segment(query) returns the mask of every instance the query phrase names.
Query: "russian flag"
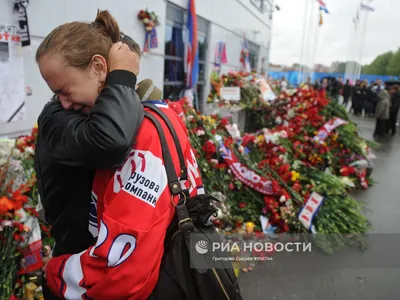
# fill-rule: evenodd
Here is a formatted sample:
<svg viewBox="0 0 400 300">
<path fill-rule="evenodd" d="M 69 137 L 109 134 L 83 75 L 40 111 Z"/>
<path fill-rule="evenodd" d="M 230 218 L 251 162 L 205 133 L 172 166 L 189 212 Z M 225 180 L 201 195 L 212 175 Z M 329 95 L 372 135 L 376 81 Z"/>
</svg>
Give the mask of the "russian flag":
<svg viewBox="0 0 400 300">
<path fill-rule="evenodd" d="M 188 89 L 192 88 L 196 86 L 198 80 L 199 68 L 199 57 L 197 25 L 197 19 L 195 7 L 195 0 L 188 0 L 188 7 L 187 30 L 188 30 L 186 48 L 186 86 Z"/>
</svg>

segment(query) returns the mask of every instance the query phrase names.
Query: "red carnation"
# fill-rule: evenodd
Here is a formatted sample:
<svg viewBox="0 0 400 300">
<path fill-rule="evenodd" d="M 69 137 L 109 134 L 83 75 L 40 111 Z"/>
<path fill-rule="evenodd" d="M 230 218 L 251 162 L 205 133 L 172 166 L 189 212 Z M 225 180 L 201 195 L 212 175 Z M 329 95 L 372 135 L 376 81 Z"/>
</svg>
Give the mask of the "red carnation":
<svg viewBox="0 0 400 300">
<path fill-rule="evenodd" d="M 279 192 L 280 190 L 281 189 L 279 184 L 278 181 L 274 180 L 272 182 L 272 189 L 275 194 Z"/>
<path fill-rule="evenodd" d="M 349 176 L 355 174 L 355 168 L 353 167 L 344 167 L 340 169 L 340 172 L 342 176 Z"/>
<path fill-rule="evenodd" d="M 225 126 L 229 124 L 229 120 L 225 117 L 226 118 L 222 118 L 221 121 L 221 125 Z"/>
<path fill-rule="evenodd" d="M 292 189 L 296 191 L 296 192 L 300 192 L 302 190 L 302 186 L 297 182 L 292 186 Z"/>
<path fill-rule="evenodd" d="M 247 134 L 243 137 L 242 142 L 242 146 L 245 147 L 246 147 L 248 143 L 253 143 L 255 139 L 255 137 L 256 136 Z"/>
<path fill-rule="evenodd" d="M 209 158 L 216 153 L 216 147 L 214 143 L 212 141 L 208 140 L 202 147 L 203 152 L 205 153 L 207 158 Z"/>
<path fill-rule="evenodd" d="M 241 209 L 245 208 L 247 205 L 246 203 L 242 202 L 240 203 L 239 203 L 238 207 Z"/>
</svg>

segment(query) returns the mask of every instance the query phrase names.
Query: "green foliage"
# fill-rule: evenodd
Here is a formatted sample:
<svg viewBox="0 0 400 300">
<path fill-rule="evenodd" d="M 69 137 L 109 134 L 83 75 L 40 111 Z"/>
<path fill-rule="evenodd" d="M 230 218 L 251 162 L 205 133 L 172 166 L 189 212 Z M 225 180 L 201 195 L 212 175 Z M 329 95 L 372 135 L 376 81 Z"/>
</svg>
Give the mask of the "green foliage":
<svg viewBox="0 0 400 300">
<path fill-rule="evenodd" d="M 389 61 L 387 68 L 387 75 L 398 76 L 400 75 L 400 49 L 393 55 L 392 55 Z"/>
<path fill-rule="evenodd" d="M 400 48 L 395 52 L 390 51 L 376 57 L 374 61 L 370 64 L 363 67 L 362 73 L 367 74 L 387 75 L 394 76 L 400 76 Z"/>
</svg>

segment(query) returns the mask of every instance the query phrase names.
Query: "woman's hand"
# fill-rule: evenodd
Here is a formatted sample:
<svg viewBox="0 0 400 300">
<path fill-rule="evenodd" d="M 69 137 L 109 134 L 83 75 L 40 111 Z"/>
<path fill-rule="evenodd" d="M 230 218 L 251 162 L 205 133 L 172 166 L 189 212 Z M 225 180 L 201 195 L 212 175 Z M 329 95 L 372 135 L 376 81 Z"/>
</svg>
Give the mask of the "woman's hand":
<svg viewBox="0 0 400 300">
<path fill-rule="evenodd" d="M 127 45 L 121 42 L 113 44 L 109 52 L 108 58 L 110 70 L 109 68 L 110 72 L 114 70 L 125 70 L 129 71 L 133 73 L 137 76 L 140 71 L 140 58 L 135 52 L 131 51 Z"/>
</svg>

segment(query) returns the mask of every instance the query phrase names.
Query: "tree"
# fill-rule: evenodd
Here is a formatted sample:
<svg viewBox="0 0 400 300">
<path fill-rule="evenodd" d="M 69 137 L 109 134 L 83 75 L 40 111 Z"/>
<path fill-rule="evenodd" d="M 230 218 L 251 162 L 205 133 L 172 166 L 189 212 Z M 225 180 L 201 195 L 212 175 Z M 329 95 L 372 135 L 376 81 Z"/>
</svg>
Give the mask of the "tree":
<svg viewBox="0 0 400 300">
<path fill-rule="evenodd" d="M 389 61 L 387 68 L 387 74 L 385 75 L 400 76 L 400 48 L 399 48 L 396 53 L 392 55 Z"/>
<path fill-rule="evenodd" d="M 385 75 L 389 75 L 388 73 L 388 69 L 392 59 L 395 55 L 392 51 L 379 55 L 371 64 L 370 64 L 362 68 L 362 73 L 367 74 Z M 400 61 L 399 63 L 399 68 L 400 66 Z"/>
</svg>

